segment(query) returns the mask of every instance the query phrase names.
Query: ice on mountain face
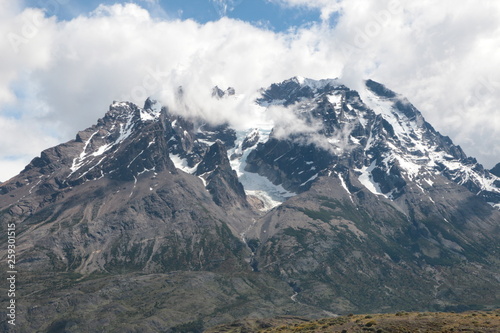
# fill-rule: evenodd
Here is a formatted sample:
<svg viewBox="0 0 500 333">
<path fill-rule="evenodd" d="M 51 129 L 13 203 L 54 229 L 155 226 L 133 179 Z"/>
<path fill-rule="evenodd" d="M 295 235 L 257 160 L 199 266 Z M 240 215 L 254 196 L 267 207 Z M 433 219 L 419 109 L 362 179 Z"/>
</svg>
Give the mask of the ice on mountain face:
<svg viewBox="0 0 500 333">
<path fill-rule="evenodd" d="M 438 156 L 435 152 L 438 147 L 428 142 L 424 137 L 424 130 L 421 128 L 416 120 L 410 121 L 402 114 L 396 110 L 393 101 L 376 95 L 368 89 L 365 90 L 365 102 L 375 113 L 381 115 L 391 126 L 397 138 L 399 145 L 388 140 L 386 144 L 392 153 L 381 162 L 389 169 L 395 161 L 406 174 L 410 180 L 416 178 L 422 171 L 422 167 L 429 166 L 437 166 L 437 162 L 442 161 L 442 156 Z M 372 142 L 370 139 L 367 148 L 369 149 Z"/>
<path fill-rule="evenodd" d="M 341 105 L 342 99 L 342 95 L 340 94 L 329 94 L 328 96 L 327 94 L 328 101 L 334 105 L 338 106 Z"/>
<path fill-rule="evenodd" d="M 382 161 L 388 171 L 390 169 L 392 164 L 395 163 L 400 167 L 410 180 L 416 179 L 421 172 L 421 166 L 413 161 L 412 161 L 410 156 L 401 154 L 392 153 Z M 388 143 L 388 145 L 393 151 L 397 152 L 398 148 L 393 145 L 392 143 Z"/>
<path fill-rule="evenodd" d="M 140 109 L 140 116 L 142 121 L 154 121 L 159 118 L 159 113 L 155 113 L 154 111 L 142 109 L 141 111 Z"/>
<path fill-rule="evenodd" d="M 500 193 L 500 189 L 494 185 L 496 181 L 500 181 L 500 178 L 491 174 L 489 179 L 477 173 L 474 169 L 474 165 L 466 165 L 456 160 L 448 160 L 445 158 L 443 158 L 438 161 L 454 174 L 453 180 L 459 180 L 458 184 L 463 185 L 470 181 L 477 185 L 482 191 L 487 191 L 496 193 Z"/>
<path fill-rule="evenodd" d="M 368 190 L 374 194 L 383 196 L 387 198 L 387 196 L 383 193 L 382 192 L 378 183 L 373 180 L 372 172 L 375 168 L 376 166 L 375 162 L 376 161 L 372 162 L 370 166 L 364 166 L 363 168 L 359 169 L 355 169 L 355 171 L 360 172 L 358 179 Z"/>
<path fill-rule="evenodd" d="M 394 102 L 377 96 L 372 92 L 370 90 L 366 89 L 365 103 L 377 114 L 380 114 L 392 127 L 396 135 L 399 139 L 404 139 L 407 135 L 411 133 L 411 130 L 416 128 L 407 122 L 403 122 L 401 119 L 401 115 L 394 111 Z"/>
<path fill-rule="evenodd" d="M 71 167 L 70 168 L 71 172 L 72 171 L 70 175 L 80 168 L 83 164 L 84 160 L 86 156 L 86 150 L 88 146 L 92 139 L 99 131 L 95 131 L 87 140 L 84 145 L 83 149 L 79 157 L 73 159 L 73 162 Z"/>
<path fill-rule="evenodd" d="M 235 159 L 230 157 L 240 156 L 247 150 L 250 151 L 256 147 L 259 143 L 263 144 L 268 141 L 270 135 L 273 129 L 274 125 L 271 121 L 266 123 L 262 122 L 255 125 L 258 127 L 249 129 L 236 132 L 236 139 L 234 148 L 228 150 L 228 155 L 231 161 L 232 168 L 238 172 L 240 162 L 242 158 Z"/>
<path fill-rule="evenodd" d="M 170 153 L 169 156 L 173 163 L 176 168 L 181 170 L 187 173 L 192 174 L 197 170 L 198 164 L 193 167 L 189 167 L 187 159 L 183 159 L 178 155 Z"/>
<path fill-rule="evenodd" d="M 127 118 L 127 121 L 125 125 L 121 124 L 120 125 L 120 135 L 116 141 L 115 140 L 115 144 L 120 144 L 132 134 L 132 130 L 134 126 L 133 121 L 132 123 L 133 115 L 131 114 L 129 114 Z"/>
<path fill-rule="evenodd" d="M 286 106 L 295 104 L 297 102 L 303 101 L 319 95 L 327 91 L 331 91 L 338 87 L 342 86 L 337 79 L 316 80 L 300 77 L 295 77 L 288 80 L 286 80 L 280 83 L 271 85 L 268 89 L 263 91 L 262 97 L 257 100 L 260 105 L 265 107 L 273 105 L 282 105 Z"/>
<path fill-rule="evenodd" d="M 267 178 L 256 173 L 245 171 L 246 164 L 246 160 L 249 154 L 258 145 L 254 145 L 244 150 L 241 149 L 243 141 L 250 136 L 256 136 L 255 129 L 248 129 L 250 130 L 237 132 L 237 139 L 235 148 L 228 151 L 228 156 L 240 156 L 237 158 L 230 159 L 231 168 L 237 172 L 238 179 L 242 184 L 247 195 L 254 196 L 260 199 L 264 205 L 263 211 L 269 210 L 279 205 L 289 198 L 297 194 L 287 191 L 280 185 L 275 185 Z M 260 124 L 258 131 L 259 143 L 264 143 L 267 141 L 272 129 L 272 124 Z"/>
<path fill-rule="evenodd" d="M 250 129 L 245 131 L 237 131 L 236 134 L 237 137 L 235 147 L 232 149 L 228 150 L 228 155 L 230 159 L 231 168 L 236 171 L 239 178 L 245 174 L 244 168 L 246 165 L 246 158 L 253 149 L 253 147 L 249 149 L 243 150 L 242 145 L 244 141 L 256 129 Z M 264 129 L 260 128 L 258 129 L 259 135 L 259 139 L 258 143 L 264 143 L 268 138 L 272 128 L 270 129 Z M 231 159 L 231 156 L 238 156 L 238 158 Z M 245 184 L 243 184 L 245 188 Z"/>
<path fill-rule="evenodd" d="M 296 195 L 295 193 L 287 191 L 280 185 L 275 185 L 265 177 L 255 173 L 246 172 L 242 173 L 241 172 L 244 168 L 245 162 L 241 164 L 242 168 L 240 169 L 241 177 L 240 175 L 239 180 L 243 185 L 247 195 L 252 195 L 258 198 L 263 202 L 265 206 L 262 210 L 268 210 L 278 206 L 289 198 Z"/>
<path fill-rule="evenodd" d="M 104 157 L 102 158 L 96 163 L 86 171 L 82 174 L 81 173 L 80 178 L 84 177 L 85 175 L 94 169 L 99 165 L 101 164 L 101 162 L 107 157 Z"/>
<path fill-rule="evenodd" d="M 130 114 L 127 119 L 126 125 L 120 124 L 120 134 L 119 136 L 114 142 L 106 144 L 97 148 L 97 150 L 90 155 L 95 156 L 99 156 L 103 154 L 108 150 L 113 147 L 120 144 L 129 137 L 132 133 L 134 125 L 132 121 L 133 116 L 134 115 Z"/>
<path fill-rule="evenodd" d="M 140 110 L 140 116 L 142 121 L 154 121 L 158 119 L 161 113 L 162 106 L 160 102 L 153 100 L 149 99 L 150 105 L 149 103 L 149 108 Z"/>
</svg>

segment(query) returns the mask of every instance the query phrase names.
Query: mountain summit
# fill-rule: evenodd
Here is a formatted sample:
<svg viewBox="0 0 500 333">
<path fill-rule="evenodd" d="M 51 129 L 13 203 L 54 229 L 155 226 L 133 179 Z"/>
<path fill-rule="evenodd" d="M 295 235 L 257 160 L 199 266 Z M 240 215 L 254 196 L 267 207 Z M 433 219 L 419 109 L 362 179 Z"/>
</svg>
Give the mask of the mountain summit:
<svg viewBox="0 0 500 333">
<path fill-rule="evenodd" d="M 215 124 L 208 119 L 183 115 L 149 98 L 142 108 L 128 102 L 114 102 L 98 124 L 78 133 L 75 139 L 42 152 L 15 178 L 0 184 L 0 213 L 5 233 L 9 224 L 16 224 L 17 269 L 22 275 L 19 321 L 25 330 L 54 331 L 57 327 L 76 332 L 90 330 L 145 332 L 208 325 L 249 316 L 268 317 L 287 313 L 315 317 L 341 313 L 401 310 L 450 310 L 499 306 L 499 291 L 500 179 L 495 169 L 488 171 L 425 121 L 421 113 L 406 99 L 373 80 L 366 81 L 364 90 L 356 93 L 337 80 L 314 80 L 296 77 L 263 89 L 254 106 L 267 113 L 285 110 L 294 123 L 277 121 L 259 128 L 235 131 L 229 123 Z M 237 97 L 236 90 L 214 87 L 212 97 L 222 100 Z M 0 254 L 6 259 L 6 238 Z"/>
</svg>

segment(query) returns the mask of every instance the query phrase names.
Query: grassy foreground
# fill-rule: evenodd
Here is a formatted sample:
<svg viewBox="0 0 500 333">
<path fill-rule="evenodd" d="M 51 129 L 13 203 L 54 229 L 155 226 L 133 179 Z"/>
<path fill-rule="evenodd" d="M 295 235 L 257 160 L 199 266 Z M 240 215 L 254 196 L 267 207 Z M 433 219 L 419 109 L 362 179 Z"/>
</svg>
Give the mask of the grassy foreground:
<svg viewBox="0 0 500 333">
<path fill-rule="evenodd" d="M 461 313 L 401 312 L 390 314 L 350 315 L 317 320 L 309 320 L 298 317 L 280 317 L 266 320 L 258 319 L 247 319 L 215 327 L 204 331 L 208 333 L 231 332 L 237 333 L 264 332 L 279 332 L 283 333 L 292 332 L 340 332 L 344 333 L 355 332 L 375 332 L 379 333 L 402 332 L 456 332 L 495 333 L 500 332 L 500 309 L 492 311 L 474 311 Z"/>
</svg>

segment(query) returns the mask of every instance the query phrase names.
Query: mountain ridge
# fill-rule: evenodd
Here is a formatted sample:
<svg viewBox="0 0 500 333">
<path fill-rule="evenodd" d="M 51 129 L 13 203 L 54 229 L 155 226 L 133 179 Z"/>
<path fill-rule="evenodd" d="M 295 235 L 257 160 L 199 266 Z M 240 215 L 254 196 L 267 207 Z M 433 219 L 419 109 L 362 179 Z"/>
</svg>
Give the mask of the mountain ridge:
<svg viewBox="0 0 500 333">
<path fill-rule="evenodd" d="M 374 110 L 379 109 L 379 126 L 391 136 L 396 136 L 395 128 L 399 130 L 409 128 L 401 128 L 402 121 L 399 117 L 406 117 L 406 122 L 420 127 L 430 132 L 434 136 L 430 139 L 435 141 L 440 148 L 446 149 L 443 156 L 430 156 L 432 166 L 442 172 L 451 180 L 465 186 L 474 193 L 479 193 L 490 201 L 493 206 L 500 202 L 500 189 L 496 184 L 500 184 L 500 178 L 480 165 L 475 159 L 467 157 L 460 147 L 453 144 L 449 137 L 443 136 L 424 120 L 420 112 L 405 99 L 375 81 L 366 80 L 367 90 L 378 91 L 382 97 L 393 102 L 396 113 L 382 109 L 388 105 L 380 105 L 382 101 L 370 98 Z M 67 180 L 57 180 L 61 186 L 74 184 L 86 177 L 93 179 L 98 177 L 100 172 L 105 172 L 99 165 L 102 161 L 98 160 L 107 150 L 115 148 L 130 135 L 131 127 L 141 125 L 148 122 L 165 122 L 165 120 L 159 121 L 161 107 L 158 102 L 148 99 L 142 109 L 130 103 L 124 102 L 114 103 L 104 118 L 100 119 L 97 125 L 77 134 L 74 144 L 80 143 L 84 144 L 82 153 L 73 159 L 70 173 Z M 351 90 L 340 84 L 338 80 L 323 80 L 317 81 L 296 77 L 278 84 L 274 84 L 268 89 L 263 92 L 263 97 L 258 100 L 259 104 L 267 105 L 274 91 L 280 89 L 289 95 L 294 96 L 295 102 L 302 98 L 310 98 L 311 94 L 324 95 L 332 90 L 352 94 Z M 56 169 L 61 168 L 61 164 L 55 163 L 58 158 L 65 154 L 64 150 L 67 146 L 61 145 L 43 152 L 41 156 L 34 159 L 26 168 L 39 168 L 46 173 L 54 170 L 43 170 L 53 162 L 52 168 Z M 193 165 L 201 160 L 199 156 L 192 160 L 197 153 L 191 151 L 193 143 L 190 138 L 183 138 L 184 133 L 177 133 L 183 147 L 170 146 L 170 153 L 189 151 L 188 160 L 188 165 Z M 99 132 L 99 128 L 103 128 L 108 122 L 116 122 L 113 126 L 119 125 L 119 130 L 95 137 Z M 228 124 L 221 124 L 228 132 L 224 134 L 228 148 L 234 148 L 235 133 L 231 134 Z M 327 110 L 323 118 L 334 117 L 323 120 L 327 123 L 338 122 L 335 113 Z M 356 127 L 350 138 L 342 138 L 348 140 L 350 145 L 355 144 L 357 133 L 360 138 L 359 128 Z M 274 96 L 275 104 L 291 105 L 291 101 L 286 101 Z M 89 145 L 100 145 L 98 149 L 89 154 L 85 152 Z M 318 106 L 324 108 L 334 105 L 324 98 Z M 332 128 L 323 128 L 327 137 L 331 137 Z M 462 164 L 462 170 L 451 169 L 457 162 Z M 422 151 L 414 150 L 409 154 L 422 155 Z M 357 118 L 364 121 L 364 114 L 360 113 Z M 87 164 L 91 164 L 90 171 L 84 171 Z M 132 175 L 121 175 L 132 181 Z M 234 89 L 228 88 L 232 93 L 227 96 L 235 95 Z M 207 145 L 215 142 L 210 137 Z M 360 133 L 366 137 L 373 133 Z M 178 121 L 174 120 L 170 123 L 176 125 Z M 89 157 L 96 165 L 89 163 Z M 198 138 L 198 143 L 203 141 L 203 138 Z M 213 96 L 221 97 L 220 92 Z M 90 133 L 91 128 L 98 130 Z M 344 101 L 335 101 L 340 105 Z M 222 92 L 222 96 L 227 93 L 217 88 Z M 124 115 L 128 110 L 129 116 Z M 67 164 L 68 160 L 62 163 Z"/>
</svg>

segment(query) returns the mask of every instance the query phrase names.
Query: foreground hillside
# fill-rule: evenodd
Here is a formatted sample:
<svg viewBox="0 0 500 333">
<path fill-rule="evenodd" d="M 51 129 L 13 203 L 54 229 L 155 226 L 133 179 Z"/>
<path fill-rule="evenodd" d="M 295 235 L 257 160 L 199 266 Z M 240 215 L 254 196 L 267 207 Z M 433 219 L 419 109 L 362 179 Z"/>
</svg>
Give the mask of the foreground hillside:
<svg viewBox="0 0 500 333">
<path fill-rule="evenodd" d="M 477 311 L 461 313 L 436 313 L 400 312 L 393 314 L 350 315 L 312 321 L 297 317 L 283 317 L 267 320 L 245 320 L 215 327 L 206 331 L 207 333 L 232 332 L 236 333 L 251 332 L 339 332 L 430 332 L 500 332 L 500 310 L 493 311 Z"/>
</svg>

